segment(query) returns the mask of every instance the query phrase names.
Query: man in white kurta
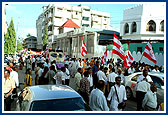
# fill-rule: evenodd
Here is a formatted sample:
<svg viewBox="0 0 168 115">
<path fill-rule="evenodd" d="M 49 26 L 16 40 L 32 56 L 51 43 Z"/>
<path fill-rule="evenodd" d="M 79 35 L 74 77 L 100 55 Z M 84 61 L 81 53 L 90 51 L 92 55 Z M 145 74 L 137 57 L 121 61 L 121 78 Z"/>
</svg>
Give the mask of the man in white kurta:
<svg viewBox="0 0 168 115">
<path fill-rule="evenodd" d="M 121 77 L 117 77 L 115 78 L 116 84 L 113 86 L 112 86 L 109 94 L 107 98 L 108 102 L 112 101 L 111 102 L 110 107 L 110 111 L 122 111 L 122 109 L 118 109 L 118 104 L 122 102 L 124 102 L 125 105 L 126 100 L 127 100 L 125 87 L 122 85 L 121 84 Z M 118 101 L 116 93 L 117 90 L 118 97 L 119 99 L 119 101 Z M 115 92 L 115 88 L 116 86 L 116 91 Z"/>
<path fill-rule="evenodd" d="M 90 101 L 89 102 L 90 108 L 94 111 L 109 111 L 109 109 L 107 105 L 107 102 L 105 97 L 103 91 L 105 87 L 105 82 L 103 80 L 99 80 L 101 81 L 98 81 L 98 84 L 96 89 L 93 89 L 90 95 L 90 100 L 89 98 Z"/>
</svg>

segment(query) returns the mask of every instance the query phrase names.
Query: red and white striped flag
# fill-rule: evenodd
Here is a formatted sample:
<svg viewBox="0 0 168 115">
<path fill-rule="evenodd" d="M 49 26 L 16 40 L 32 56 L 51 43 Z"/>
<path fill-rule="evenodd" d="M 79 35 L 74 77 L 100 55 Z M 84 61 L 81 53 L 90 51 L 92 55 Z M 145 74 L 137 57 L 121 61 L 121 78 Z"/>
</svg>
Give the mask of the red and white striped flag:
<svg viewBox="0 0 168 115">
<path fill-rule="evenodd" d="M 133 61 L 133 57 L 130 52 L 131 51 L 128 51 L 126 57 L 126 67 L 127 69 L 132 65 Z"/>
<path fill-rule="evenodd" d="M 156 64 L 157 62 L 153 52 L 153 50 L 149 39 L 149 42 L 147 44 L 143 53 L 143 57 L 144 56 L 154 63 Z"/>
<path fill-rule="evenodd" d="M 114 32 L 113 48 L 112 51 L 113 54 L 119 55 L 121 59 L 126 60 L 125 53 L 124 54 L 124 49 L 120 41 Z"/>
<path fill-rule="evenodd" d="M 105 52 L 104 51 L 104 56 L 102 56 L 102 58 L 101 63 L 104 64 L 106 63 L 107 53 L 107 48 Z"/>
<path fill-rule="evenodd" d="M 85 43 L 83 39 L 83 35 L 82 38 L 82 53 L 81 53 L 83 57 L 87 54 L 87 49 Z"/>
</svg>

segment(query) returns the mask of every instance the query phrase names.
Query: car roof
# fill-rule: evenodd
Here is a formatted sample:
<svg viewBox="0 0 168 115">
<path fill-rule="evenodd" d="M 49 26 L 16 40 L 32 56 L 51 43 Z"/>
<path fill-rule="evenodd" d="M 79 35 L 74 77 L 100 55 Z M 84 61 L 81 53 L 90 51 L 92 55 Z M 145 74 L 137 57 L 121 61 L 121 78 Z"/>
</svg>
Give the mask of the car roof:
<svg viewBox="0 0 168 115">
<path fill-rule="evenodd" d="M 33 101 L 38 100 L 47 100 L 58 99 L 73 98 L 80 98 L 81 96 L 74 90 L 68 86 L 64 85 L 39 85 L 35 86 L 32 86 L 28 87 L 30 90 L 32 95 L 32 99 Z"/>
<path fill-rule="evenodd" d="M 149 77 L 150 75 L 155 76 L 163 80 L 164 78 L 164 73 L 158 72 L 149 72 L 148 75 L 149 73 Z"/>
</svg>

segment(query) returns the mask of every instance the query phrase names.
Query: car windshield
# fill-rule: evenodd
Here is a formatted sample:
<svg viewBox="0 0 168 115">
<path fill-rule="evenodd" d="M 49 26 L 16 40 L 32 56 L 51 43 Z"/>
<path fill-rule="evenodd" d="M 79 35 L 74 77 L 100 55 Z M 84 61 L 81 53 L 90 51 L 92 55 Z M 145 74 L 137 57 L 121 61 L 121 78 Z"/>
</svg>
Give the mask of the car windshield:
<svg viewBox="0 0 168 115">
<path fill-rule="evenodd" d="M 51 56 L 55 58 L 57 57 L 57 54 L 56 53 L 52 53 Z"/>
<path fill-rule="evenodd" d="M 161 86 L 165 86 L 164 85 L 163 81 L 159 78 L 155 76 L 150 75 L 153 81 L 157 88 L 161 88 Z"/>
<path fill-rule="evenodd" d="M 85 109 L 85 105 L 81 98 L 72 98 L 70 99 L 59 99 L 51 100 L 47 100 L 33 101 L 30 108 L 30 111 L 84 111 Z"/>
</svg>

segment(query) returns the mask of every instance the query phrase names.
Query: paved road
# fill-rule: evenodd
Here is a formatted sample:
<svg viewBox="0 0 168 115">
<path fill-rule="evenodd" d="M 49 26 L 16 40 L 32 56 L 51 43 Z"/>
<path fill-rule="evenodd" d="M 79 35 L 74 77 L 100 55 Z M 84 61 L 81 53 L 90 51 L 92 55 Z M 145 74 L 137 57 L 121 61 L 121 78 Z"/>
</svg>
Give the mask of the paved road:
<svg viewBox="0 0 168 115">
<path fill-rule="evenodd" d="M 135 99 L 131 100 L 128 100 L 127 103 L 126 107 L 124 111 L 136 111 L 136 103 Z M 24 81 L 25 71 L 26 73 L 25 66 L 23 69 L 18 71 L 19 77 L 20 87 L 20 89 L 21 91 L 24 87 Z M 32 79 L 33 77 L 32 85 L 35 85 L 35 73 L 36 72 L 32 71 Z M 12 109 L 13 111 L 15 107 L 15 104 L 13 104 Z"/>
</svg>

